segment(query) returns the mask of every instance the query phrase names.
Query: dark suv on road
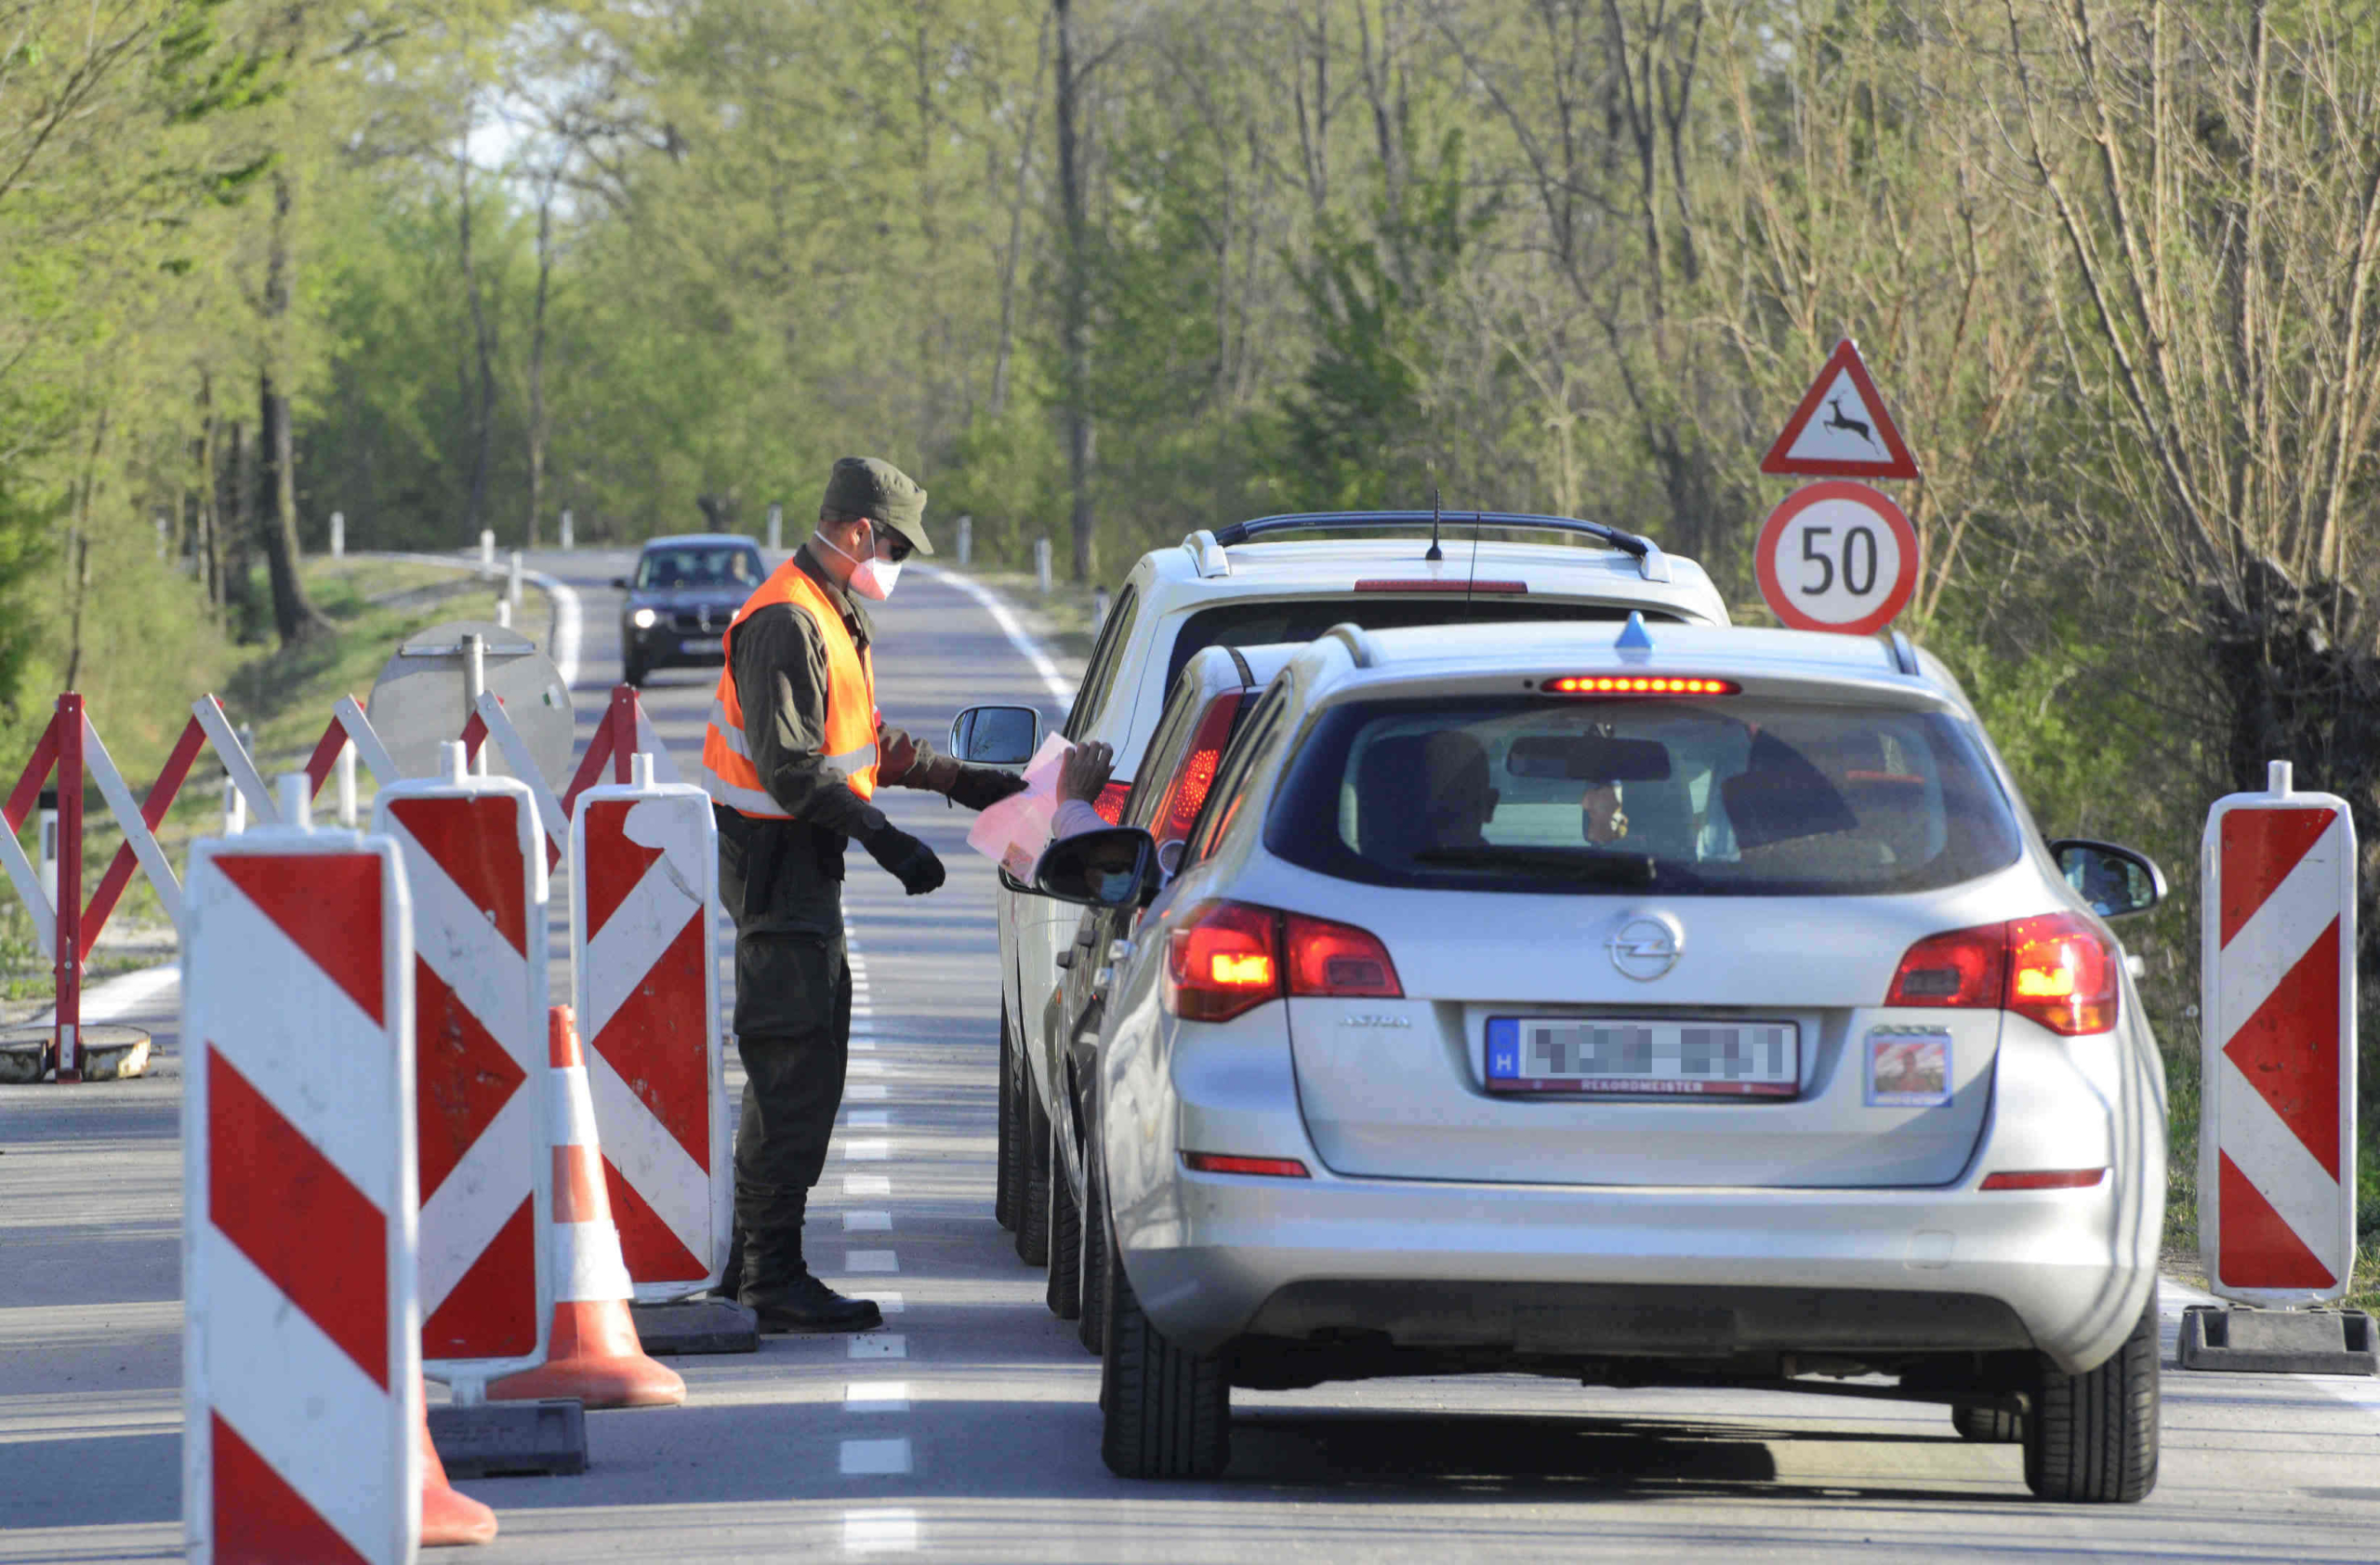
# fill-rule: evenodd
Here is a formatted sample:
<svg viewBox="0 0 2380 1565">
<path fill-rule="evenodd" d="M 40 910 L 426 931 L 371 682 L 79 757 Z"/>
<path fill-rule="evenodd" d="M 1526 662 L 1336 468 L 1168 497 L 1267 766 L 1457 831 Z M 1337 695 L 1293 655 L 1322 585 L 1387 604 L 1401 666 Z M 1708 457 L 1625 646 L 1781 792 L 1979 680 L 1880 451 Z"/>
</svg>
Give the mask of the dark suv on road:
<svg viewBox="0 0 2380 1565">
<path fill-rule="evenodd" d="M 645 543 L 631 576 L 614 579 L 614 586 L 624 591 L 619 631 L 626 683 L 641 686 L 654 668 L 722 664 L 724 634 L 737 610 L 768 574 L 757 540 L 738 535 L 705 534 L 655 538 Z"/>
</svg>

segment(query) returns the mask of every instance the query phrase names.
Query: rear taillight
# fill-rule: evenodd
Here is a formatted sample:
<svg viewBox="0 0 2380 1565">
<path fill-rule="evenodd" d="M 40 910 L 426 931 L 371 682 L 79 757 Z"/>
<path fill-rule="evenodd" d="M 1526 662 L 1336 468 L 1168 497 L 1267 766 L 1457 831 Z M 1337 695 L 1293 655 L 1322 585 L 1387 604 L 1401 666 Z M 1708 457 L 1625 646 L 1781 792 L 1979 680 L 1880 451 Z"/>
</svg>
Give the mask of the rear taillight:
<svg viewBox="0 0 2380 1565">
<path fill-rule="evenodd" d="M 1260 1157 L 1185 1151 L 1181 1154 L 1183 1162 L 1192 1172 L 1296 1178 L 1311 1178 L 1309 1172 L 1302 1161 L 1295 1159 Z"/>
<path fill-rule="evenodd" d="M 1403 991 L 1385 945 L 1368 932 L 1334 922 L 1220 899 L 1197 906 L 1169 937 L 1164 1001 L 1168 1011 L 1187 1020 L 1227 1021 L 1270 1000 L 1285 997 L 1400 998 Z"/>
<path fill-rule="evenodd" d="M 1545 681 L 1543 688 L 1550 694 L 1628 696 L 1730 696 L 1740 693 L 1740 686 L 1733 681 L 1706 677 L 1650 675 L 1580 675 L 1557 677 Z"/>
<path fill-rule="evenodd" d="M 1243 692 L 1234 691 L 1216 696 L 1200 717 L 1186 756 L 1167 786 L 1167 791 L 1154 818 L 1154 837 L 1161 844 L 1186 836 L 1209 793 L 1234 720 L 1242 702 Z"/>
<path fill-rule="evenodd" d="M 1130 792 L 1130 782 L 1123 780 L 1112 780 L 1104 786 L 1092 803 L 1092 808 L 1106 823 L 1112 826 L 1119 824 L 1124 807 Z"/>
<path fill-rule="evenodd" d="M 1904 956 L 1884 1002 L 1891 1006 L 1995 1008 L 2015 1012 L 2062 1036 L 2103 1033 L 2115 1028 L 2119 1011 L 2115 954 L 2109 943 L 2088 920 L 2072 913 L 2058 913 L 1950 932 L 1917 941 Z"/>
<path fill-rule="evenodd" d="M 1980 1188 L 1986 1191 L 2092 1188 L 2102 1183 L 2108 1171 L 2104 1167 L 2078 1170 L 2040 1170 L 1994 1172 L 1982 1180 Z"/>
<path fill-rule="evenodd" d="M 1184 1019 L 1212 1022 L 1226 1021 L 1280 995 L 1281 984 L 1277 956 L 1277 916 L 1268 909 L 1218 900 L 1198 906 L 1169 936 L 1164 1001 L 1167 1011 Z"/>
<path fill-rule="evenodd" d="M 1886 1005 L 1974 1008 L 1997 1008 L 2003 993 L 2006 954 L 2005 925 L 1994 924 L 1930 936 L 1914 944 L 1904 956 L 1885 999 Z"/>
<path fill-rule="evenodd" d="M 1355 927 L 1294 913 L 1285 916 L 1289 994 L 1302 996 L 1401 998 L 1401 988 L 1393 963 L 1382 943 L 1369 933 Z"/>
<path fill-rule="evenodd" d="M 2064 1036 L 2078 1036 L 2109 1031 L 2117 1022 L 2119 988 L 2114 953 L 2106 938 L 2081 914 L 2059 913 L 2016 921 L 2008 925 L 2009 975 L 2005 1006 Z"/>
</svg>

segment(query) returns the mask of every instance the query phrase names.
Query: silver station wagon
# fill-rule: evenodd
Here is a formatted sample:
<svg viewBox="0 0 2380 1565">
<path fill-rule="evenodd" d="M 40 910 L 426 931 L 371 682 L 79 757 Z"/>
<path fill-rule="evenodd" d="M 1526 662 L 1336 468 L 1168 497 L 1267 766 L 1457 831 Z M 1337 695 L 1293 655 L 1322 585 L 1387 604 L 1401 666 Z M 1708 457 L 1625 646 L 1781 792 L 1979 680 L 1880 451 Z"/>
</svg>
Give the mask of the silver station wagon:
<svg viewBox="0 0 2380 1565">
<path fill-rule="evenodd" d="M 1104 1457 L 1131 1477 L 1212 1475 L 1227 1461 L 1230 1390 L 1393 1374 L 1526 1371 L 1608 1386 L 1728 1386 L 1897 1397 L 1943 1404 L 1969 1439 L 2022 1441 L 2030 1488 L 2056 1500 L 2136 1501 L 2154 1484 L 2157 1452 L 2156 1260 L 2165 1196 L 2162 1068 L 2109 918 L 2146 909 L 2163 893 L 2155 866 L 2122 847 L 2043 840 L 1954 679 L 1906 642 L 1639 622 L 1333 630 L 1292 658 L 1241 724 L 1188 838 L 1163 850 L 1129 827 L 1052 843 L 1036 872 L 1048 895 L 1144 911 L 1113 957 L 1091 1107 L 1087 1224 L 1102 1225 Z"/>
</svg>

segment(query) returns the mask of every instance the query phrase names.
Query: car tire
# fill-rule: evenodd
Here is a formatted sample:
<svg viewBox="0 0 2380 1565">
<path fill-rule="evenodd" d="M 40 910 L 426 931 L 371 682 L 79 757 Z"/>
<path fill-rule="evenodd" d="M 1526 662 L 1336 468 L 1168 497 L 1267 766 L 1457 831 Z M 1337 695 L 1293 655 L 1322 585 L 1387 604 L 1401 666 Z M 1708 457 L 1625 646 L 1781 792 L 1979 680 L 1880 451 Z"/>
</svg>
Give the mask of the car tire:
<svg viewBox="0 0 2380 1565">
<path fill-rule="evenodd" d="M 1047 1232 L 1048 1280 L 1045 1297 L 1051 1313 L 1060 1320 L 1077 1320 L 1082 1310 L 1080 1264 L 1081 1219 L 1070 1183 L 1052 1146 L 1048 1154 L 1049 1213 Z"/>
<path fill-rule="evenodd" d="M 643 687 L 649 676 L 650 670 L 645 663 L 632 659 L 624 660 L 622 680 L 624 683 L 632 687 Z"/>
<path fill-rule="evenodd" d="M 1100 1151 L 1087 1130 L 1084 1147 L 1085 1198 L 1080 1227 L 1082 1240 L 1079 1271 L 1082 1296 L 1078 1333 L 1084 1348 L 1095 1357 L 1103 1354 L 1108 1261 L 1108 1221 Z"/>
<path fill-rule="evenodd" d="M 1132 1479 L 1213 1479 L 1224 1472 L 1229 1455 L 1229 1381 L 1221 1359 L 1187 1353 L 1166 1339 L 1142 1311 L 1117 1253 L 1111 1233 L 1105 1245 L 1104 1348 L 1102 1366 L 1103 1462 L 1117 1476 Z"/>
<path fill-rule="evenodd" d="M 1021 1166 L 1016 1122 L 1018 1118 L 1014 1079 L 1016 1062 L 1006 1013 L 1003 1006 L 999 1033 L 999 1062 L 997 1093 L 998 1107 L 995 1216 L 999 1228 L 1012 1231 L 1017 1227 L 1017 1190 Z"/>
<path fill-rule="evenodd" d="M 1955 1430 L 1964 1439 L 1978 1443 L 2019 1444 L 2023 1439 L 2024 1419 L 2020 1412 L 2003 1408 L 1964 1403 L 1951 1406 L 1951 1421 Z"/>
<path fill-rule="evenodd" d="M 1028 1266 L 1046 1266 L 1049 1260 L 1050 1193 L 1050 1121 L 1029 1080 L 1020 1084 L 1019 1140 L 1023 1165 L 1016 1193 L 1018 1202 L 1015 1247 L 1019 1258 Z"/>
<path fill-rule="evenodd" d="M 2154 1297 L 2116 1354 L 2096 1369 L 2070 1375 L 2043 1361 L 2032 1412 L 2023 1419 L 2024 1478 L 2030 1490 L 2041 1499 L 2073 1503 L 2117 1504 L 2139 1502 L 2155 1487 L 2159 1460 L 2160 1354 Z"/>
</svg>

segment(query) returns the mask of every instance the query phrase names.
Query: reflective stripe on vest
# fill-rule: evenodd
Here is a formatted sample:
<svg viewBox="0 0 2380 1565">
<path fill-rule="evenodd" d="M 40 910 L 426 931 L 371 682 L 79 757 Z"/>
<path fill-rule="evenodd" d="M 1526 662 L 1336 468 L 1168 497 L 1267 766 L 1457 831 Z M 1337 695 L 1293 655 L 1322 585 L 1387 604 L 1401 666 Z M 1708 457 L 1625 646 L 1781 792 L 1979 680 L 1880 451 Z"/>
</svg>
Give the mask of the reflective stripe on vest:
<svg viewBox="0 0 2380 1565">
<path fill-rule="evenodd" d="M 815 624 L 826 656 L 828 682 L 823 759 L 845 773 L 850 788 L 863 798 L 873 797 L 878 769 L 877 714 L 870 657 L 854 643 L 841 616 L 824 590 L 799 566 L 798 558 L 786 561 L 741 606 L 727 630 L 730 642 L 735 628 L 760 609 L 782 603 L 808 614 Z M 754 817 L 789 818 L 787 814 L 767 791 L 751 759 L 744 733 L 745 715 L 734 680 L 732 661 L 721 672 L 705 735 L 703 752 L 704 786 L 712 799 Z"/>
</svg>

